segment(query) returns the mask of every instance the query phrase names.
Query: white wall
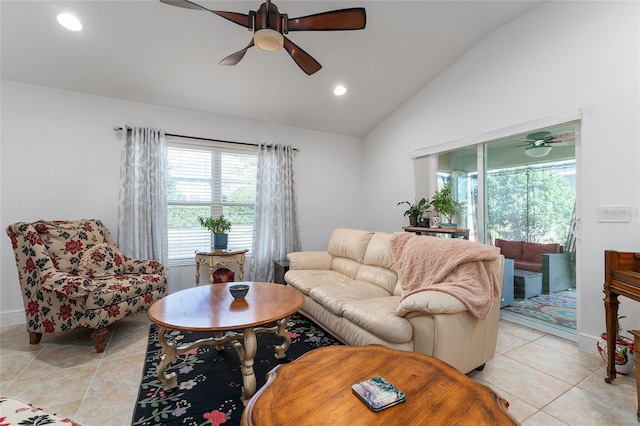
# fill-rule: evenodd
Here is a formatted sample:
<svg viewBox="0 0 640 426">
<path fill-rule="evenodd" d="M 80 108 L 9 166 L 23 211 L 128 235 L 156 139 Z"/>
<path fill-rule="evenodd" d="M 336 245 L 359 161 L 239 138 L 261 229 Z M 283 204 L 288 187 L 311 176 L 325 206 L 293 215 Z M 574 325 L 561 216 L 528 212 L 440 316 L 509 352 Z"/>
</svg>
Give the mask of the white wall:
<svg viewBox="0 0 640 426">
<path fill-rule="evenodd" d="M 305 250 L 325 249 L 331 232 L 335 227 L 358 227 L 361 221 L 362 187 L 362 139 L 192 111 L 183 110 L 13 82 L 3 80 L 1 85 L 0 224 L 3 233 L 9 224 L 20 221 L 91 218 L 101 218 L 116 238 L 121 146 L 122 136 L 112 130 L 112 126 L 124 124 L 162 128 L 169 133 L 254 143 L 264 142 L 289 144 L 301 150 L 296 154 L 295 175 L 297 184 L 302 245 Z M 0 236 L 0 321 L 4 324 L 25 321 L 16 268 L 9 239 Z M 194 278 L 194 266 L 171 269 L 168 274 L 170 291 L 191 286 Z"/>
<path fill-rule="evenodd" d="M 413 150 L 477 135 L 581 107 L 583 112 L 581 145 L 578 149 L 578 206 L 580 218 L 578 249 L 578 321 L 579 343 L 583 349 L 595 351 L 594 339 L 604 330 L 603 279 L 603 250 L 640 251 L 639 209 L 640 205 L 640 141 L 639 2 L 548 2 L 490 34 L 369 134 L 365 138 L 365 207 L 377 213 L 369 217 L 368 228 L 398 230 L 407 222 L 396 202 L 414 198 L 413 167 L 408 154 Z M 598 223 L 596 214 L 598 205 L 630 205 L 634 211 L 631 223 Z M 640 305 L 621 297 L 620 313 L 629 317 L 621 323 L 627 328 L 640 328 Z"/>
</svg>

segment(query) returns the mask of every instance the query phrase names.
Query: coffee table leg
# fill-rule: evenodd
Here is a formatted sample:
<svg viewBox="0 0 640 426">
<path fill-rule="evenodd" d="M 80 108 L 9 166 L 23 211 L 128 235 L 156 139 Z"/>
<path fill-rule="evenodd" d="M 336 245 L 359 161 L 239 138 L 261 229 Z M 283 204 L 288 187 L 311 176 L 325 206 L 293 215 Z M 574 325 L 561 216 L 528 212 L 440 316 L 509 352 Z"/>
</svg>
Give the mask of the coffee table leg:
<svg viewBox="0 0 640 426">
<path fill-rule="evenodd" d="M 169 374 L 165 374 L 166 367 L 177 360 L 176 351 L 177 344 L 173 341 L 168 343 L 165 336 L 166 328 L 164 327 L 160 327 L 158 333 L 158 339 L 162 349 L 162 353 L 160 361 L 157 368 L 157 374 L 158 380 L 162 383 L 164 391 L 177 387 L 177 373 L 173 372 Z"/>
<path fill-rule="evenodd" d="M 256 391 L 256 380 L 255 373 L 253 368 L 255 355 L 257 350 L 257 340 L 255 332 L 252 328 L 243 329 L 243 337 L 244 345 L 237 340 L 233 342 L 233 345 L 241 362 L 241 370 L 243 377 L 243 384 L 241 400 L 245 406 Z"/>
<path fill-rule="evenodd" d="M 287 325 L 290 317 L 288 317 L 278 321 L 277 326 L 278 324 L 278 329 L 276 334 L 280 336 L 284 339 L 282 344 L 275 347 L 276 352 L 275 357 L 277 359 L 281 359 L 286 356 L 286 352 L 290 346 L 291 339 L 287 330 Z"/>
</svg>

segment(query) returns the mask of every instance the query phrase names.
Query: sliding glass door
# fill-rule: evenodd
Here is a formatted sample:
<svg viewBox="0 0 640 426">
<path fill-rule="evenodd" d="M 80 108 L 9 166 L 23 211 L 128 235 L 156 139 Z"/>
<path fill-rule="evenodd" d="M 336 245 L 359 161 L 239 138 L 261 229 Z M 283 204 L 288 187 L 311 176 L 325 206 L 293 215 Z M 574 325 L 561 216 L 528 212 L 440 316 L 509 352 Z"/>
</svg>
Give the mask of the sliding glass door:
<svg viewBox="0 0 640 426">
<path fill-rule="evenodd" d="M 575 241 L 573 233 L 576 195 L 575 123 L 552 127 L 436 154 L 438 190 L 451 181 L 454 196 L 462 208 L 457 220 L 459 227 L 470 229 L 470 240 L 491 245 L 504 241 L 514 246 L 519 244 L 533 250 L 557 247 L 558 254 L 544 257 L 548 252 L 521 255 L 525 258 L 515 259 L 514 277 L 507 277 L 516 284 L 540 280 L 541 290 L 531 297 L 526 291 L 522 297 L 515 296 L 515 301 L 504 307 L 502 312 L 511 315 L 530 316 L 529 321 L 547 322 L 549 326 L 575 333 L 576 326 L 575 269 Z M 512 253 L 506 254 L 503 248 L 503 254 L 508 258 Z"/>
</svg>

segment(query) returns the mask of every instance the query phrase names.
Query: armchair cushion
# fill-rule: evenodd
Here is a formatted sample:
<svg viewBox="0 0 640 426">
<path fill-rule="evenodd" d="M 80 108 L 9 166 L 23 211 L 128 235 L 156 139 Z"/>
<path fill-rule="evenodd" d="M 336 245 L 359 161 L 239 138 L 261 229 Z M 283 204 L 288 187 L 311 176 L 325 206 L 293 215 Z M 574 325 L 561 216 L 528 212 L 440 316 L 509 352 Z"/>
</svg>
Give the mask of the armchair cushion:
<svg viewBox="0 0 640 426">
<path fill-rule="evenodd" d="M 57 293 L 62 297 L 74 299 L 83 298 L 90 294 L 96 287 L 95 283 L 89 278 L 66 273 L 52 269 L 43 274 L 40 284 L 44 290 L 46 290 Z"/>
<path fill-rule="evenodd" d="M 123 268 L 123 274 L 162 274 L 164 271 L 164 265 L 159 262 L 155 260 L 142 260 L 125 257 L 125 262 Z"/>
<path fill-rule="evenodd" d="M 125 256 L 121 254 L 117 247 L 104 243 L 96 245 L 85 251 L 80 261 L 79 270 L 79 275 L 90 278 L 95 278 L 112 276 L 117 275 L 122 275 L 124 271 Z"/>
<path fill-rule="evenodd" d="M 34 223 L 34 227 L 45 246 L 51 258 L 56 269 L 77 275 L 79 271 L 80 263 L 82 257 L 85 251 L 98 244 L 108 242 L 104 227 L 100 221 L 94 220 L 82 220 L 80 221 L 41 221 Z"/>
</svg>

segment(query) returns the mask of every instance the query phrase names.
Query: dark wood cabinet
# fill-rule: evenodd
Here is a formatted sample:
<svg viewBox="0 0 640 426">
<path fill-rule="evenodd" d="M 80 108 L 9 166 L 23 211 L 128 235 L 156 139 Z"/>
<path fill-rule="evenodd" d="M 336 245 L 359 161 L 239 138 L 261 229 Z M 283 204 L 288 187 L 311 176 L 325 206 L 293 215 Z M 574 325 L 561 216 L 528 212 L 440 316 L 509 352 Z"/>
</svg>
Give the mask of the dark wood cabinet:
<svg viewBox="0 0 640 426">
<path fill-rule="evenodd" d="M 286 284 L 284 277 L 285 273 L 289 270 L 289 260 L 274 260 L 274 283 Z"/>
</svg>

